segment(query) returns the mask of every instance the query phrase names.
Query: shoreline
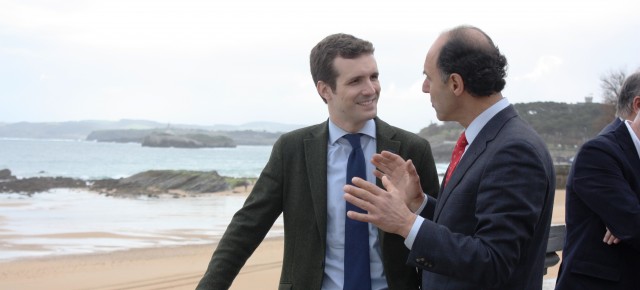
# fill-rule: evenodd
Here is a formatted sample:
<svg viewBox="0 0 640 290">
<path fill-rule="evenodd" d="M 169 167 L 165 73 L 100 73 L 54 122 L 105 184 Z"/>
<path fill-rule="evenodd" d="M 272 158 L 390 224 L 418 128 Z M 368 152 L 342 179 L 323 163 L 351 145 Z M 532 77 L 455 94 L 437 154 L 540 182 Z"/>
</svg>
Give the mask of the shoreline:
<svg viewBox="0 0 640 290">
<path fill-rule="evenodd" d="M 115 251 L 111 252 L 24 258 L 0 262 L 0 289 L 20 290 L 25 289 L 75 290 L 92 289 L 104 290 L 127 289 L 194 289 L 206 269 L 217 242 L 211 242 L 204 244 L 140 248 Z M 231 286 L 231 290 L 252 289 L 276 289 L 279 281 L 284 247 L 284 236 L 266 237 L 243 267 Z M 556 190 L 554 205 L 552 224 L 564 223 L 564 210 L 565 190 Z M 559 264 L 547 270 L 544 289 L 552 289 L 558 269 Z M 227 194 L 243 194 L 230 191 Z"/>
<path fill-rule="evenodd" d="M 0 289 L 59 289 L 71 290 L 78 289 L 194 289 L 205 271 L 216 244 L 211 244 L 134 249 L 103 253 L 84 254 L 49 257 L 30 258 L 0 263 Z M 261 285 L 277 285 L 282 260 L 283 236 L 274 238 L 266 238 L 240 272 L 231 289 L 248 289 L 257 282 Z"/>
<path fill-rule="evenodd" d="M 5 262 L 42 257 L 56 257 L 79 254 L 108 253 L 123 250 L 208 244 L 217 242 L 221 237 L 233 212 L 243 204 L 251 188 L 237 187 L 232 189 L 213 193 L 192 194 L 180 192 L 174 192 L 153 197 L 142 196 L 138 197 L 124 196 L 111 197 L 96 192 L 74 189 L 57 190 L 30 196 L 14 193 L 6 195 L 0 201 L 0 262 Z M 282 223 L 276 223 L 267 237 L 282 236 Z"/>
</svg>

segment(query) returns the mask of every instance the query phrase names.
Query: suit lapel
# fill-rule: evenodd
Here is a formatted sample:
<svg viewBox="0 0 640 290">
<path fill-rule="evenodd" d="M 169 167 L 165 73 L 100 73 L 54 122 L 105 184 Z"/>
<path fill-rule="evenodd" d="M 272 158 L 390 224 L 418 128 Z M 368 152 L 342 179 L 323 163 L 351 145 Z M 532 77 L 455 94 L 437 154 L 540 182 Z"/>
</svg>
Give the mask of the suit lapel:
<svg viewBox="0 0 640 290">
<path fill-rule="evenodd" d="M 376 123 L 376 152 L 379 153 L 382 151 L 389 151 L 394 153 L 398 153 L 400 148 L 401 142 L 392 139 L 395 135 L 395 130 L 389 125 L 383 121 L 376 118 L 374 120 Z M 381 180 L 376 178 L 376 183 L 379 187 L 383 188 Z"/>
<path fill-rule="evenodd" d="M 316 217 L 317 225 L 321 239 L 322 245 L 326 245 L 327 209 L 327 172 L 328 130 L 328 122 L 323 122 L 316 130 L 310 131 L 308 136 L 304 138 L 304 142 L 306 167 L 307 176 L 310 187 L 313 206 Z"/>
<path fill-rule="evenodd" d="M 488 143 L 495 139 L 500 131 L 509 119 L 517 116 L 517 113 L 512 105 L 510 105 L 501 111 L 492 118 L 489 121 L 481 130 L 475 139 L 472 144 L 470 144 L 449 180 L 441 190 L 441 194 L 438 199 L 434 213 L 434 221 L 437 221 L 442 209 L 446 203 L 452 191 L 462 180 L 466 173 L 469 169 L 486 149 L 488 145 Z"/>
<path fill-rule="evenodd" d="M 401 142 L 392 139 L 395 137 L 395 131 L 390 125 L 376 117 L 374 120 L 376 124 L 376 152 L 379 153 L 382 151 L 389 151 L 395 153 L 399 153 Z M 378 230 L 378 236 L 380 240 L 381 244 L 381 250 L 386 252 L 388 250 L 392 250 L 388 247 L 385 247 L 385 232 L 379 229 Z M 380 179 L 376 178 L 376 185 L 381 188 L 384 188 Z M 385 269 L 386 272 L 390 269 Z"/>
<path fill-rule="evenodd" d="M 632 170 L 636 171 L 640 170 L 640 158 L 633 142 L 632 136 L 631 136 L 627 127 L 625 124 L 621 124 L 614 132 L 614 135 L 616 139 L 616 143 L 620 146 L 624 154 L 627 158 L 631 164 Z M 636 176 L 640 175 L 636 172 Z"/>
</svg>

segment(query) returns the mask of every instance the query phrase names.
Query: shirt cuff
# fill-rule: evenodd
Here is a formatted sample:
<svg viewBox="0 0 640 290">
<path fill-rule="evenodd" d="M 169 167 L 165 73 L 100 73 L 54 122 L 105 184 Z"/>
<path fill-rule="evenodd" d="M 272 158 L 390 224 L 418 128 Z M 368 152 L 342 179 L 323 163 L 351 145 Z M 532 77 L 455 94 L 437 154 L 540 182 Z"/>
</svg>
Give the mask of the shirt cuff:
<svg viewBox="0 0 640 290">
<path fill-rule="evenodd" d="M 427 204 L 428 200 L 427 194 L 423 193 L 424 197 L 425 197 L 420 207 L 416 210 L 415 214 L 420 215 L 421 212 L 423 211 Z"/>
<path fill-rule="evenodd" d="M 406 247 L 410 250 L 412 249 L 413 244 L 421 226 L 424 221 L 424 218 L 419 215 L 417 215 L 413 225 L 411 229 L 404 242 Z"/>
</svg>

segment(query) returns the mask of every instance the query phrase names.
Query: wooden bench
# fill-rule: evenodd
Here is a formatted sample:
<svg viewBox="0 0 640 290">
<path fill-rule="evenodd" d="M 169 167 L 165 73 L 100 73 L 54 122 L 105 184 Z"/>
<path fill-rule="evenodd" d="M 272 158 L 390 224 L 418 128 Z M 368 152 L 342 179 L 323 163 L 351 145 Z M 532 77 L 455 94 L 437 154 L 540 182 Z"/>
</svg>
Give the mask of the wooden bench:
<svg viewBox="0 0 640 290">
<path fill-rule="evenodd" d="M 562 251 L 564 244 L 566 232 L 566 227 L 563 223 L 562 225 L 551 225 L 549 235 L 545 259 L 544 268 L 544 274 L 547 274 L 547 268 L 555 266 L 561 260 L 557 252 Z"/>
</svg>

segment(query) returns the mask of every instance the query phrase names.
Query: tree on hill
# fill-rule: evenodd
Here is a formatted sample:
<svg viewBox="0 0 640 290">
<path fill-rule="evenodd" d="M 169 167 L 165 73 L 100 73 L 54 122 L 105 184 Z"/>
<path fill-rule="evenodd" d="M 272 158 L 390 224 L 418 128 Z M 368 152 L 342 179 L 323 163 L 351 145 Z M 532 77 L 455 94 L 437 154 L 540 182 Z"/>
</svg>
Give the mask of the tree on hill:
<svg viewBox="0 0 640 290">
<path fill-rule="evenodd" d="M 600 86 L 603 92 L 602 93 L 603 103 L 613 105 L 615 106 L 619 97 L 621 88 L 626 78 L 626 74 L 624 70 L 620 69 L 618 70 L 614 70 L 600 77 L 601 82 Z"/>
</svg>

